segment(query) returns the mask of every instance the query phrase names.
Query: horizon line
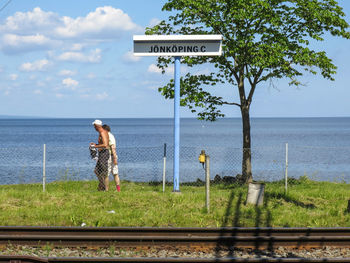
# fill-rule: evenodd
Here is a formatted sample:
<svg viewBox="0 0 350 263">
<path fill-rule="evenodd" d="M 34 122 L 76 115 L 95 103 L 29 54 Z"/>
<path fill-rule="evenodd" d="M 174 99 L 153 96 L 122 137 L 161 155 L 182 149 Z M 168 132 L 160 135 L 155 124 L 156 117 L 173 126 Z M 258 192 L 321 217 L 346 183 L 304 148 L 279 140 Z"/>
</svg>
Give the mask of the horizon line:
<svg viewBox="0 0 350 263">
<path fill-rule="evenodd" d="M 14 115 L 0 115 L 0 119 L 172 119 L 175 117 L 65 117 L 59 116 L 61 117 L 43 116 L 36 116 Z M 278 119 L 276 118 L 349 118 L 350 116 L 253 116 L 249 118 L 251 119 L 255 119 L 272 118 Z M 241 119 L 241 115 L 237 117 L 223 117 L 217 118 L 217 120 L 226 119 Z M 196 117 L 181 117 L 181 119 L 199 119 Z"/>
</svg>

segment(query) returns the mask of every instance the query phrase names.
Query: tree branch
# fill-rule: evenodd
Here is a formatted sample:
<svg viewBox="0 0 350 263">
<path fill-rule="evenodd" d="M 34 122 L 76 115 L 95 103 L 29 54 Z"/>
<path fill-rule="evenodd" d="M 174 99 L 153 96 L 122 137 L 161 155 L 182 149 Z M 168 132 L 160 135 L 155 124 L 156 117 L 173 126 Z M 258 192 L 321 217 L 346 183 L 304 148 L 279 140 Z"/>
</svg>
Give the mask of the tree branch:
<svg viewBox="0 0 350 263">
<path fill-rule="evenodd" d="M 253 85 L 253 83 L 249 75 L 247 78 L 251 86 Z M 247 63 L 245 66 L 247 74 L 249 72 Z"/>
<path fill-rule="evenodd" d="M 248 100 L 247 98 L 249 104 L 251 103 L 254 92 L 258 82 L 258 78 L 259 78 L 263 71 L 263 70 L 262 66 L 256 75 L 254 79 L 253 83 L 251 83 L 251 87 L 252 87 L 249 93 L 248 98 Z"/>
<path fill-rule="evenodd" d="M 236 103 L 222 102 L 222 104 L 229 105 L 234 105 L 240 107 L 241 107 L 241 104 Z"/>
</svg>

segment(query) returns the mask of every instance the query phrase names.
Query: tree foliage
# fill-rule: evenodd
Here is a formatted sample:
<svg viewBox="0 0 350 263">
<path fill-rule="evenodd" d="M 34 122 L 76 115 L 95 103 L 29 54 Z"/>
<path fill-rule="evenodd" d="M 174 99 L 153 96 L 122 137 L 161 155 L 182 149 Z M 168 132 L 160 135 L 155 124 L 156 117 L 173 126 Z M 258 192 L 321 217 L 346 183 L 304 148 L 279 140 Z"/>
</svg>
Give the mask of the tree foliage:
<svg viewBox="0 0 350 263">
<path fill-rule="evenodd" d="M 187 35 L 196 34 L 221 34 L 223 38 L 223 55 L 219 57 L 182 57 L 181 63 L 191 67 L 211 62 L 217 70 L 208 74 L 194 74 L 188 73 L 181 78 L 181 106 L 187 106 L 194 112 L 201 110 L 198 114 L 200 119 L 213 120 L 224 115 L 220 110 L 221 105 L 235 105 L 240 107 L 243 123 L 243 149 L 250 149 L 250 122 L 249 111 L 255 90 L 260 83 L 274 79 L 288 78 L 290 85 L 301 86 L 300 77 L 307 72 L 314 74 L 320 73 L 326 79 L 333 80 L 336 72 L 336 67 L 324 51 L 310 48 L 312 42 L 321 42 L 329 35 L 349 39 L 350 35 L 344 13 L 336 1 L 332 0 L 168 0 L 161 10 L 171 12 L 168 21 L 161 21 L 158 25 L 146 29 L 146 34 L 183 34 Z M 219 85 L 227 82 L 238 89 L 239 101 L 229 101 L 210 92 L 210 86 Z M 158 90 L 167 98 L 174 98 L 174 84 L 172 80 Z M 159 57 L 157 65 L 164 71 L 173 62 L 171 57 Z M 249 153 L 245 158 L 251 159 Z"/>
<path fill-rule="evenodd" d="M 317 68 L 324 78 L 332 80 L 335 73 L 336 67 L 323 51 L 316 51 L 309 48 L 311 40 L 322 41 L 327 33 L 349 39 L 348 25 L 344 18 L 345 14 L 335 0 L 291 0 L 287 1 L 277 0 L 169 0 L 163 7 L 162 11 L 176 11 L 176 14 L 169 16 L 168 22 L 164 21 L 153 27 L 147 29 L 146 34 L 223 34 L 223 57 L 184 57 L 181 62 L 191 67 L 198 64 L 213 63 L 219 71 L 215 73 L 195 75 L 187 74 L 181 79 L 181 104 L 186 105 L 194 111 L 196 106 L 205 109 L 198 115 L 204 119 L 214 120 L 223 115 L 217 106 L 225 104 L 241 105 L 243 101 L 238 102 L 229 102 L 220 97 L 214 96 L 204 90 L 203 85 L 215 85 L 227 82 L 235 86 L 246 79 L 249 83 L 249 89 L 239 93 L 246 101 L 250 105 L 257 84 L 275 78 L 288 78 L 290 85 L 298 86 L 302 83 L 296 79 L 306 71 L 316 74 Z M 173 98 L 173 81 L 159 89 L 166 98 Z M 159 57 L 158 66 L 163 70 L 172 62 L 171 58 Z"/>
</svg>

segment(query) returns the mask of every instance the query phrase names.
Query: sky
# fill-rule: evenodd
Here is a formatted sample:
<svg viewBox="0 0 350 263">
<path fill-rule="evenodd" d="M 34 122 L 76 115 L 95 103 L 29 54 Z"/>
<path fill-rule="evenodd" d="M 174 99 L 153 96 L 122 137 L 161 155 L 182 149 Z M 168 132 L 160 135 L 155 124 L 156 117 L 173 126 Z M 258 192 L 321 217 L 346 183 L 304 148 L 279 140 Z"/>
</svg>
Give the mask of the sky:
<svg viewBox="0 0 350 263">
<path fill-rule="evenodd" d="M 169 69 L 163 76 L 156 66 L 156 57 L 133 57 L 133 35 L 143 35 L 146 28 L 168 17 L 169 13 L 160 11 L 166 0 L 69 0 L 51 1 L 45 0 L 0 0 L 0 115 L 76 118 L 154 118 L 173 117 L 173 100 L 167 100 L 156 90 L 173 78 L 173 67 Z M 335 117 L 350 116 L 350 40 L 326 37 L 325 41 L 312 44 L 315 49 L 325 50 L 338 68 L 334 81 L 323 79 L 321 75 L 306 75 L 301 80 L 305 85 L 299 88 L 290 87 L 285 79 L 260 84 L 256 90 L 251 108 L 251 117 Z M 221 85 L 213 88 L 214 94 L 220 95 L 238 103 L 237 88 L 227 85 Z M 226 106 L 221 110 L 229 117 L 241 117 L 238 106 Z M 182 65 L 180 74 L 212 71 L 210 66 L 189 69 Z M 350 25 L 350 0 L 338 0 L 347 15 L 346 20 Z M 181 117 L 196 117 L 186 108 L 182 108 L 180 112 Z"/>
</svg>

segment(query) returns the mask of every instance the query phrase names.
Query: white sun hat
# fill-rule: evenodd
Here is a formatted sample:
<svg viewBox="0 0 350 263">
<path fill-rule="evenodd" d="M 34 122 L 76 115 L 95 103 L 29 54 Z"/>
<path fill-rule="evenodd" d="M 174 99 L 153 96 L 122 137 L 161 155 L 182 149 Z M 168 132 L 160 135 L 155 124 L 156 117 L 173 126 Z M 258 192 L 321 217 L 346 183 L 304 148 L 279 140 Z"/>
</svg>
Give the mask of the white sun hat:
<svg viewBox="0 0 350 263">
<path fill-rule="evenodd" d="M 102 121 L 97 119 L 91 124 L 96 125 L 102 126 Z"/>
</svg>

